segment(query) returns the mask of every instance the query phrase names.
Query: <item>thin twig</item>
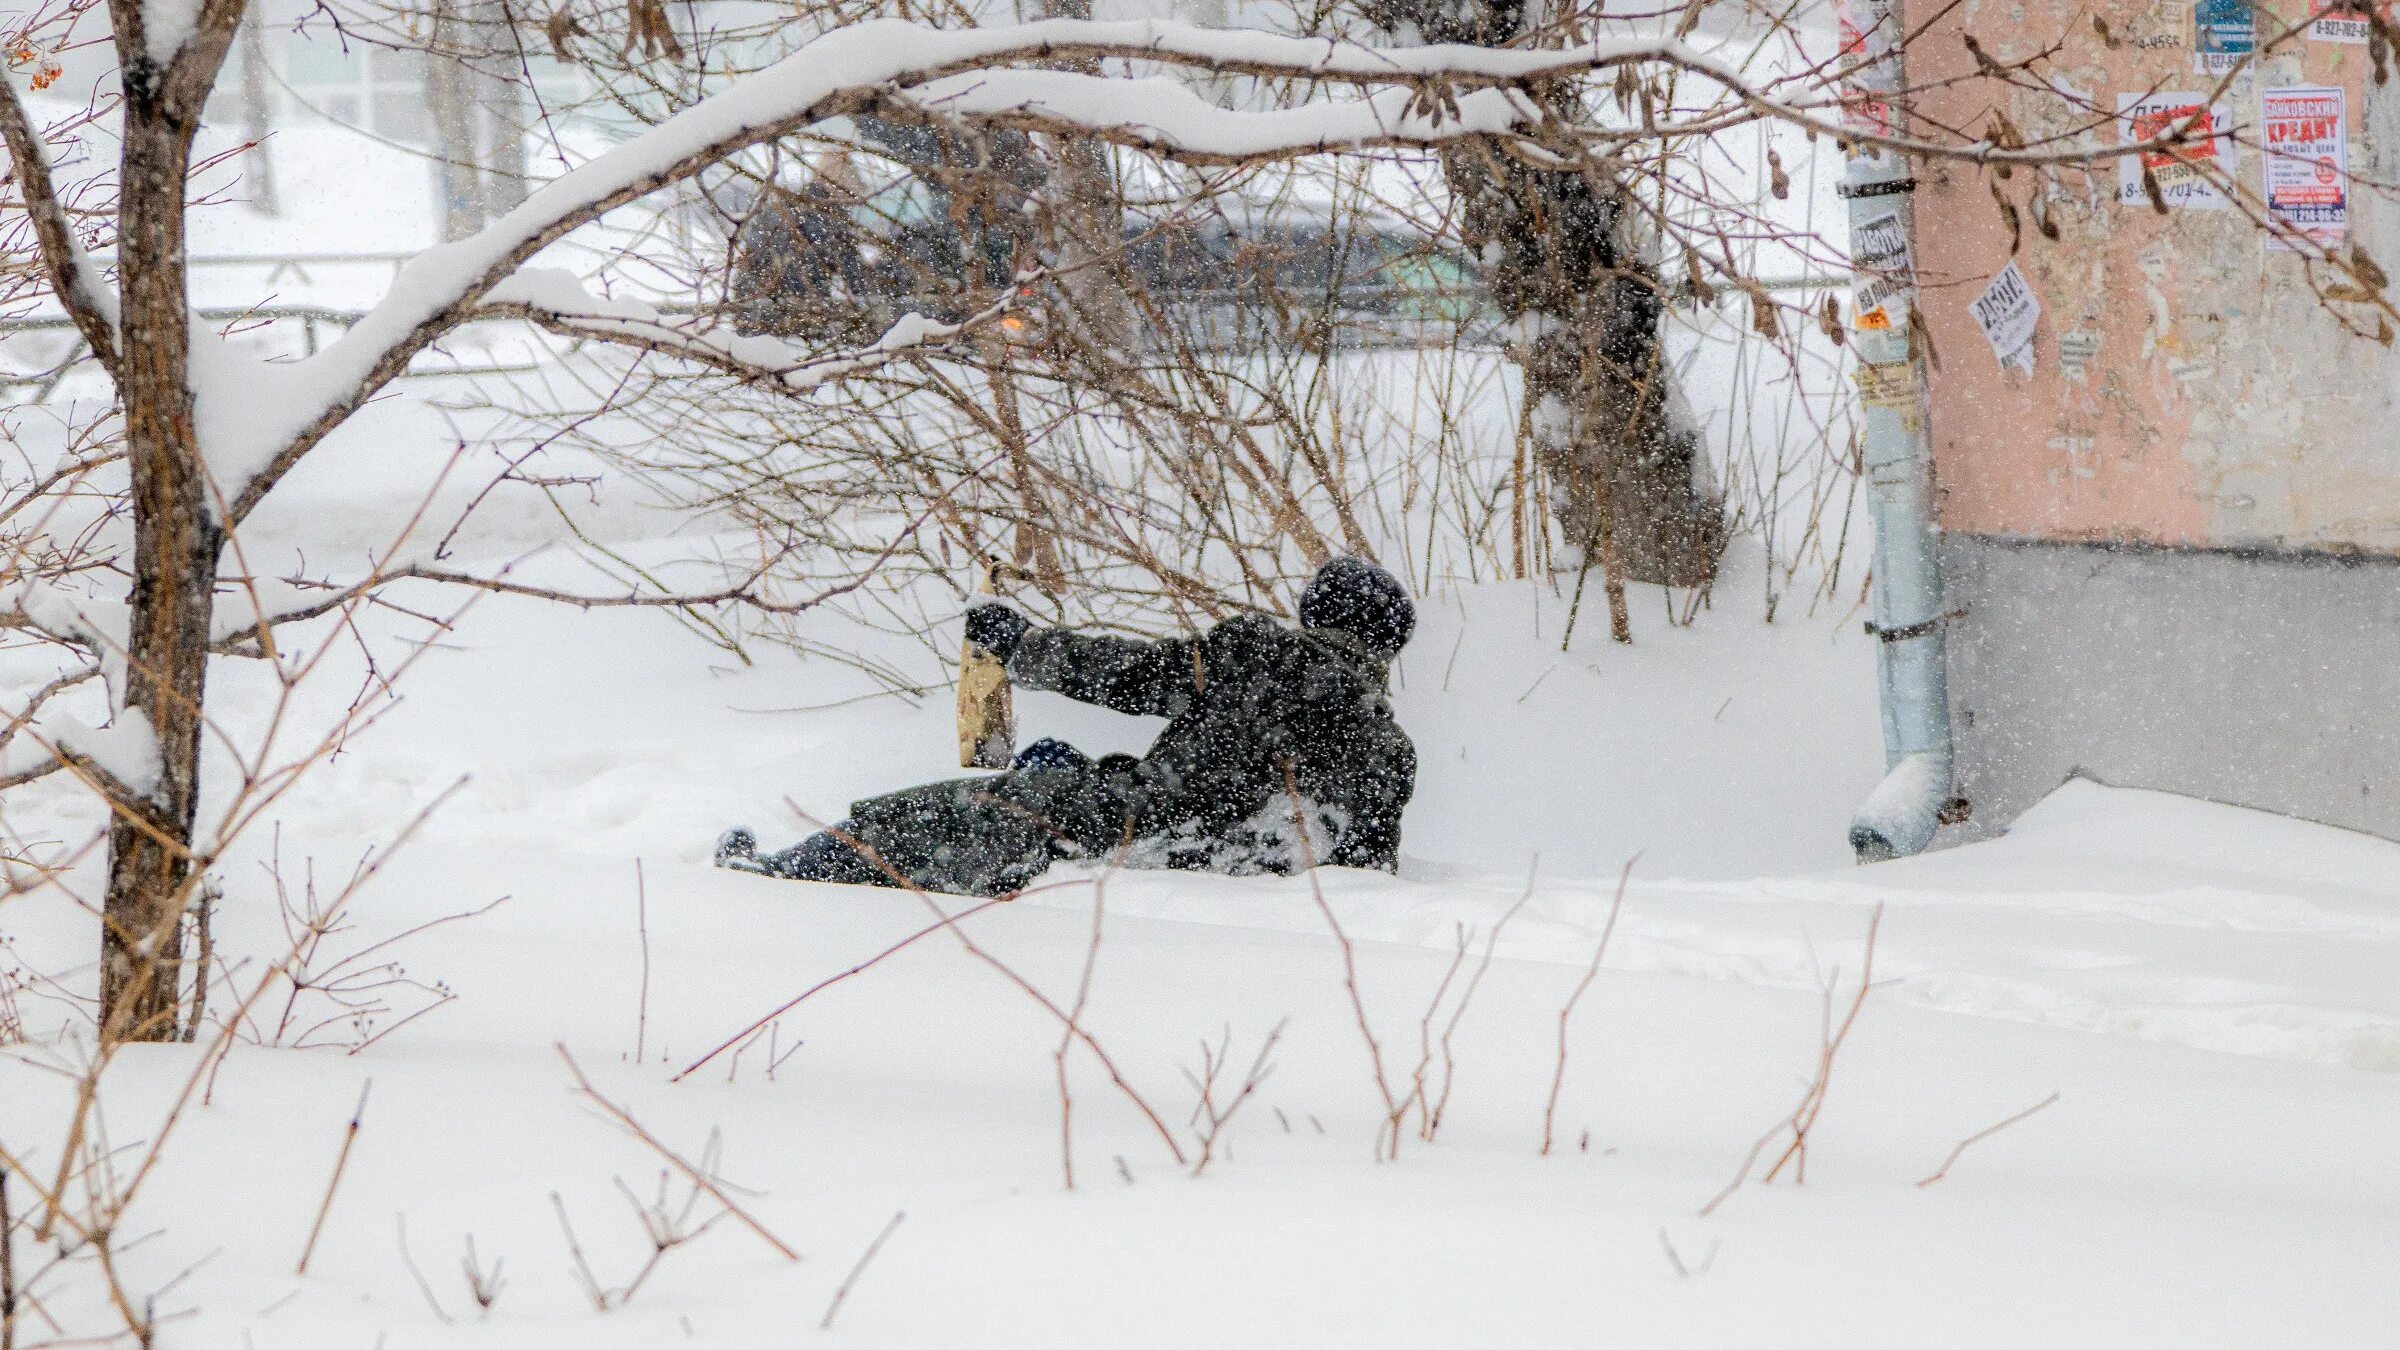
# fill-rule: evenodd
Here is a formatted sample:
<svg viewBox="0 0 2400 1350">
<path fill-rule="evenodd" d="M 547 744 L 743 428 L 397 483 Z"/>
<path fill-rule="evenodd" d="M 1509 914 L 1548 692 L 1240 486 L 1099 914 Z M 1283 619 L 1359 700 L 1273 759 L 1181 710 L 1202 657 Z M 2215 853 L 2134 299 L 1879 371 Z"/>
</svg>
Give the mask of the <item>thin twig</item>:
<svg viewBox="0 0 2400 1350">
<path fill-rule="evenodd" d="M 649 1147 L 787 1260 L 795 1263 L 800 1259 L 797 1253 L 769 1231 L 731 1199 L 716 1181 L 666 1147 L 624 1109 L 598 1092 L 562 1043 L 554 1042 L 554 1048 L 569 1069 L 583 1095 Z"/>
<path fill-rule="evenodd" d="M 1455 1082 L 1456 1061 L 1451 1041 L 1493 960 L 1497 943 L 1506 927 L 1525 907 L 1534 895 L 1539 863 L 1538 853 L 1530 863 L 1525 888 L 1518 898 L 1485 935 L 1484 947 L 1477 965 L 1444 1027 L 1439 1043 L 1442 1062 L 1442 1085 L 1438 1094 L 1423 1113 L 1423 1137 L 1431 1143 L 1438 1135 Z"/>
<path fill-rule="evenodd" d="M 212 929 L 213 912 L 222 892 L 213 884 L 205 882 L 197 889 L 194 922 L 196 944 L 195 975 L 190 1009 L 179 1039 L 184 1043 L 193 1043 L 204 1021 L 214 953 Z"/>
<path fill-rule="evenodd" d="M 1772 1181 L 1785 1164 L 1799 1159 L 1803 1169 L 1808 1136 L 1823 1105 L 1835 1057 L 1853 1027 L 1865 998 L 1873 987 L 1872 968 L 1884 905 L 1880 903 L 1873 910 L 1866 935 L 1858 992 L 1838 1031 L 1831 1026 L 1831 980 L 1826 986 L 1827 1005 L 1816 1074 L 1791 1114 L 1775 1122 L 1752 1144 L 1735 1176 L 1697 1212 L 1706 1218 L 1740 1190 L 1766 1149 L 1779 1135 L 1788 1132 L 1792 1137 L 1785 1151 L 1769 1169 L 1761 1184 Z M 1798 1170 L 1795 1179 L 1804 1179 L 1804 1171 Z"/>
<path fill-rule="evenodd" d="M 1555 1113 L 1562 1090 L 1567 1063 L 1569 1022 L 1581 998 L 1594 981 L 1604 958 L 1620 913 L 1631 872 L 1641 855 L 1638 851 L 1623 866 L 1606 921 L 1589 965 L 1559 1014 L 1557 1052 L 1553 1079 L 1544 1113 L 1540 1156 L 1548 1156 L 1552 1149 Z"/>
<path fill-rule="evenodd" d="M 829 1330 L 856 1281 L 884 1244 L 905 1218 L 905 1211 L 897 1212 L 865 1250 L 836 1290 L 819 1325 L 821 1330 Z"/>
<path fill-rule="evenodd" d="M 989 899 L 919 929 L 862 961 L 815 983 L 726 1039 L 675 1074 L 669 1081 L 678 1083 L 801 1004 L 834 985 L 862 973 L 924 938 L 949 928 L 962 920 L 1018 898 L 1020 893 L 1013 892 Z"/>
<path fill-rule="evenodd" d="M 1103 937 L 1106 879 L 1104 874 L 1094 885 L 1091 933 L 1074 1000 L 1068 1010 L 1065 1026 L 1053 1055 L 1060 1106 L 1060 1146 L 1064 1188 L 1071 1191 L 1075 1188 L 1072 1125 L 1073 1103 L 1067 1061 L 1088 1004 Z"/>
<path fill-rule="evenodd" d="M 1712 1243 L 1707 1254 L 1696 1268 L 1687 1265 L 1674 1245 L 1666 1229 L 1662 1227 L 1659 1231 L 1659 1238 L 1678 1279 L 1689 1279 L 1696 1275 L 1706 1275 L 1710 1270 L 1722 1244 L 1722 1237 Z"/>
<path fill-rule="evenodd" d="M 325 1193 L 295 1271 L 295 1276 L 305 1276 L 314 1250 L 330 1212 L 337 1190 L 361 1127 L 373 1080 L 369 1077 L 363 1085 L 361 1094 L 347 1125 Z"/>
<path fill-rule="evenodd" d="M 605 1314 L 610 1308 L 610 1300 L 591 1268 L 572 1226 L 560 1194 L 554 1190 L 549 1195 L 568 1248 L 574 1272 L 597 1310 Z"/>
<path fill-rule="evenodd" d="M 1804 1181 L 1808 1136 L 1825 1103 L 1836 1056 L 1856 1023 L 1867 996 L 1874 987 L 1873 968 L 1884 905 L 1879 901 L 1870 917 L 1862 954 L 1858 990 L 1838 1029 L 1825 1039 L 1816 1081 L 1792 1121 L 1793 1138 L 1783 1154 L 1764 1174 L 1761 1184 L 1772 1183 L 1787 1162 L 1795 1165 L 1795 1181 Z"/>
<path fill-rule="evenodd" d="M 1400 1118 L 1405 1107 L 1394 1095 L 1385 1067 L 1382 1050 L 1372 1028 L 1359 985 L 1354 947 L 1324 896 L 1307 827 L 1305 803 L 1299 791 L 1292 762 L 1286 757 L 1281 765 L 1313 901 L 1335 937 L 1341 955 L 1346 991 L 1369 1056 L 1374 1079 L 1384 1106 L 1384 1123 L 1390 1134 L 1388 1146 L 1379 1131 L 1376 1151 L 1378 1160 L 1397 1157 Z"/>
<path fill-rule="evenodd" d="M 437 1299 L 430 1285 L 414 1261 L 408 1243 L 404 1214 L 397 1214 L 396 1219 L 399 1248 L 405 1265 L 428 1305 L 442 1323 L 449 1326 L 453 1320 Z"/>
<path fill-rule="evenodd" d="M 0 1164 L 0 1350 L 15 1350 L 16 1340 L 15 1334 L 18 1296 L 14 1264 L 14 1220 L 7 1189 L 10 1172 L 6 1164 Z"/>
<path fill-rule="evenodd" d="M 1968 1147 L 2034 1115 L 2059 1101 L 2062 1093 L 2054 1090 L 2050 1095 L 2039 1102 L 1959 1141 L 1938 1169 L 1932 1174 L 1915 1183 L 1918 1188 L 1926 1187 L 1944 1179 Z"/>
<path fill-rule="evenodd" d="M 646 885 L 643 860 L 637 857 L 635 863 L 637 886 L 637 928 L 639 936 L 640 964 L 640 976 L 637 1006 L 637 1041 L 635 1057 L 636 1064 L 646 1061 L 646 1036 L 648 996 L 650 984 L 650 953 L 646 919 Z"/>
</svg>

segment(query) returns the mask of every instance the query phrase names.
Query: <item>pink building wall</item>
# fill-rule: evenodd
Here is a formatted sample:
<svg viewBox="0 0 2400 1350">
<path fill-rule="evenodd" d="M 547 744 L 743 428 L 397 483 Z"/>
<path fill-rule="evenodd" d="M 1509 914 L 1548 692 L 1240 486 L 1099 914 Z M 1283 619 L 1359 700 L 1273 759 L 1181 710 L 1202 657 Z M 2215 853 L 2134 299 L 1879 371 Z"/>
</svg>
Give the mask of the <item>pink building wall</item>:
<svg viewBox="0 0 2400 1350">
<path fill-rule="evenodd" d="M 2261 89 L 2316 83 L 2345 89 L 2349 169 L 2362 177 L 2400 180 L 2395 95 L 2372 94 L 2366 46 L 2294 38 L 2228 87 L 2218 101 L 2249 144 L 2232 153 L 2236 199 L 2223 209 L 2121 202 L 2117 165 L 2015 171 L 2006 181 L 1961 163 L 1918 165 L 1916 258 L 1922 315 L 1940 365 L 1929 374 L 1939 522 L 1950 531 L 2042 539 L 2400 551 L 2400 419 L 2392 395 L 2400 364 L 2374 337 L 2374 308 L 2317 294 L 2341 278 L 2320 268 L 2314 289 L 2301 254 L 2270 249 L 2257 222 L 2265 157 L 2256 150 Z M 2119 95 L 2213 90 L 2224 77 L 2196 72 L 2192 0 L 2152 6 L 2123 0 L 1907 0 L 1907 24 L 1931 23 L 1906 54 L 1919 117 L 1968 133 L 1988 132 L 1997 109 L 2033 144 L 2117 111 Z M 2003 368 L 1968 307 L 2013 255 L 1995 186 L 2019 213 L 2017 264 L 2041 303 L 2031 376 Z M 2399 276 L 2398 208 L 2360 183 L 2350 193 L 2348 235 Z M 1962 38 L 2004 64 L 2057 47 L 2018 87 L 1980 73 Z M 2257 13 L 2262 38 L 2302 17 L 2288 2 Z"/>
</svg>

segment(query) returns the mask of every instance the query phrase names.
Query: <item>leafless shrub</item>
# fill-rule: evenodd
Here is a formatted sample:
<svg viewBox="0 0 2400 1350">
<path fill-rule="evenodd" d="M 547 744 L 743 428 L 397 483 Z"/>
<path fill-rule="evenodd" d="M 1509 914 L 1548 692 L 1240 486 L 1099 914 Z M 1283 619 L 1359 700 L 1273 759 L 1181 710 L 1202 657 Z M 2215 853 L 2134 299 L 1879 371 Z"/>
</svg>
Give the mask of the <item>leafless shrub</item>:
<svg viewBox="0 0 2400 1350">
<path fill-rule="evenodd" d="M 1507 927 L 1533 897 L 1539 858 L 1530 868 L 1523 893 L 1484 935 L 1482 951 L 1475 967 L 1444 1025 L 1437 1044 L 1440 1058 L 1439 1087 L 1428 1097 L 1421 1095 L 1420 1137 L 1426 1142 L 1434 1142 L 1443 1123 L 1456 1079 L 1457 1063 L 1452 1039 L 1491 965 L 1497 943 Z M 1421 1088 L 1429 1081 L 1427 1069 L 1422 1063 L 1415 1077 Z M 1471 932 L 1461 933 L 1462 946 L 1474 936 Z"/>
<path fill-rule="evenodd" d="M 93 1025 L 89 1043 L 72 1023 L 65 1034 L 29 1047 L 71 1083 L 71 1102 L 54 1146 L 58 1160 L 46 1183 L 37 1179 L 18 1148 L 0 1139 L 0 1166 L 30 1189 L 36 1206 L 17 1220 L 40 1242 L 56 1242 L 57 1257 L 31 1272 L 20 1272 L 16 1289 L 25 1307 L 42 1308 L 42 1291 L 77 1273 L 90 1280 L 117 1320 L 117 1329 L 100 1335 L 150 1345 L 161 1326 L 185 1314 L 159 1307 L 189 1270 L 141 1293 L 128 1283 L 119 1255 L 144 1234 L 126 1234 L 123 1220 L 157 1173 L 194 1100 L 203 1098 L 230 1049 L 256 1026 L 262 1003 L 285 981 L 284 968 L 299 961 L 309 927 L 290 935 L 290 945 L 238 988 L 229 988 L 229 1004 L 198 1041 L 200 1047 L 142 1142 L 123 1146 L 110 1145 L 100 1083 L 127 1041 L 107 1034 L 105 1024 Z M 318 909 L 319 927 L 329 926 L 398 849 L 406 847 L 438 800 L 402 827 L 391 844 L 371 856 Z M 91 1017 L 88 998 L 61 994 L 66 1005 Z M 53 1325 L 57 1338 L 69 1344 L 85 1334 Z M 220 969 L 211 983 L 232 986 L 233 971 Z"/>
<path fill-rule="evenodd" d="M 1787 1165 L 1793 1166 L 1794 1184 L 1804 1184 L 1808 1139 L 1827 1098 L 1835 1059 L 1854 1026 L 1874 982 L 1872 972 L 1877 939 L 1884 910 L 1880 901 L 1873 911 L 1866 931 L 1857 990 L 1837 1024 L 1834 1015 L 1834 994 L 1840 975 L 1838 968 L 1829 975 L 1822 990 L 1823 1016 L 1814 1073 L 1798 1104 L 1752 1145 L 1735 1177 L 1698 1212 L 1706 1218 L 1740 1189 L 1769 1147 L 1781 1138 L 1785 1146 L 1765 1172 L 1761 1184 L 1771 1184 Z"/>
<path fill-rule="evenodd" d="M 1379 1161 L 1396 1160 L 1405 1112 L 1414 1098 L 1396 1094 L 1386 1070 L 1382 1047 L 1375 1033 L 1358 980 L 1355 948 L 1324 896 L 1306 823 L 1307 814 L 1290 760 L 1282 762 L 1287 797 L 1292 806 L 1302 860 L 1314 904 L 1333 935 L 1341 957 L 1345 989 L 1358 1031 L 1367 1051 L 1372 1076 L 1385 1111 L 1375 1139 L 1374 1155 Z"/>
<path fill-rule="evenodd" d="M 589 1265 L 559 1192 L 551 1192 L 551 1201 L 567 1247 L 573 1272 L 597 1313 L 605 1313 L 626 1306 L 661 1265 L 668 1254 L 700 1238 L 730 1211 L 720 1209 L 701 1218 L 697 1212 L 705 1190 L 696 1183 L 685 1186 L 679 1197 L 671 1192 L 671 1172 L 662 1168 L 655 1193 L 647 1199 L 636 1195 L 620 1178 L 615 1179 L 616 1188 L 632 1210 L 650 1249 L 642 1262 L 622 1284 L 604 1284 Z M 714 1138 L 701 1158 L 704 1166 L 714 1166 L 716 1145 Z"/>
<path fill-rule="evenodd" d="M 568 1068 L 579 1094 L 603 1114 L 666 1161 L 673 1172 L 682 1176 L 696 1196 L 704 1194 L 788 1261 L 798 1262 L 799 1256 L 731 1198 L 723 1182 L 716 1177 L 716 1163 L 721 1141 L 713 1131 L 700 1163 L 695 1166 L 670 1149 L 621 1106 L 607 1098 L 594 1087 L 562 1043 L 553 1047 Z M 659 1206 L 636 1205 L 637 1211 L 645 1212 L 645 1226 L 656 1242 L 660 1233 L 682 1232 L 693 1202 L 686 1203 L 673 1225 L 666 1222 L 663 1198 Z"/>
<path fill-rule="evenodd" d="M 505 1258 L 495 1258 L 487 1269 L 478 1256 L 473 1235 L 469 1233 L 464 1239 L 464 1249 L 461 1260 L 462 1275 L 469 1289 L 470 1298 L 486 1318 L 506 1287 L 504 1274 Z"/>
<path fill-rule="evenodd" d="M 472 909 L 438 917 L 389 936 L 361 942 L 351 942 L 356 926 L 352 904 L 367 876 L 365 859 L 337 891 L 320 892 L 313 859 L 304 862 L 297 887 L 288 882 L 278 856 L 264 866 L 293 957 L 279 970 L 285 993 L 272 1024 L 255 1023 L 248 1033 L 262 1045 L 302 1048 L 337 1046 L 353 1055 L 457 997 L 444 980 L 414 977 L 396 954 L 411 939 L 436 928 L 482 916 L 506 901 L 505 895 Z"/>
<path fill-rule="evenodd" d="M 1560 1011 L 1558 1022 L 1557 1051 L 1553 1077 L 1544 1111 L 1540 1155 L 1548 1157 L 1552 1148 L 1555 1116 L 1566 1073 L 1569 1023 L 1577 1004 L 1596 978 L 1620 914 L 1631 872 L 1640 855 L 1638 853 L 1624 863 L 1602 931 L 1587 969 Z"/>
<path fill-rule="evenodd" d="M 1280 1022 L 1267 1034 L 1240 1080 L 1231 1084 L 1227 1095 L 1219 1102 L 1219 1080 L 1231 1063 L 1232 1031 L 1228 1025 L 1213 1048 L 1205 1039 L 1200 1044 L 1202 1067 L 1197 1075 L 1187 1068 L 1184 1075 L 1198 1097 L 1189 1125 L 1194 1129 L 1200 1148 L 1191 1170 L 1195 1177 L 1204 1173 L 1217 1154 L 1219 1141 L 1241 1107 L 1250 1100 L 1274 1069 L 1272 1056 L 1289 1019 Z"/>
</svg>

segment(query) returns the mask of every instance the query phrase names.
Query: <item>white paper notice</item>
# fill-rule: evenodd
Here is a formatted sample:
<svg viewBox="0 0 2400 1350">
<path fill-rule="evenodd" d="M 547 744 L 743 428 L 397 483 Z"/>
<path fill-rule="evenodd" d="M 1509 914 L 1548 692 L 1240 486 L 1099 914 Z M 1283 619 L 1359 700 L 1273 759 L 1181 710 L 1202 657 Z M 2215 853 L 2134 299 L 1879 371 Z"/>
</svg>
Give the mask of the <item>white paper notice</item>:
<svg viewBox="0 0 2400 1350">
<path fill-rule="evenodd" d="M 1971 306 L 1974 317 L 2003 367 L 2013 367 L 2030 376 L 2034 366 L 2033 338 L 2040 311 L 2039 301 L 2013 260 L 1995 278 Z"/>
</svg>

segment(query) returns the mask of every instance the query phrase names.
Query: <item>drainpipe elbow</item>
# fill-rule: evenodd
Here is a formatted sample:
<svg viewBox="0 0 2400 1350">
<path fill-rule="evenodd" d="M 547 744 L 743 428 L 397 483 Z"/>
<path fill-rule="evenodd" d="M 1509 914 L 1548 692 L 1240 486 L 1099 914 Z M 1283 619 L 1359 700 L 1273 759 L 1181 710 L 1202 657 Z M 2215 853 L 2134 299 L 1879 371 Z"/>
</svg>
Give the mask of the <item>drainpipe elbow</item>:
<svg viewBox="0 0 2400 1350">
<path fill-rule="evenodd" d="M 1946 751 L 1928 750 L 1907 754 L 1894 764 L 1854 815 L 1848 837 L 1858 863 L 1885 861 L 1920 853 L 1930 844 L 1953 788 L 1952 756 Z"/>
</svg>

